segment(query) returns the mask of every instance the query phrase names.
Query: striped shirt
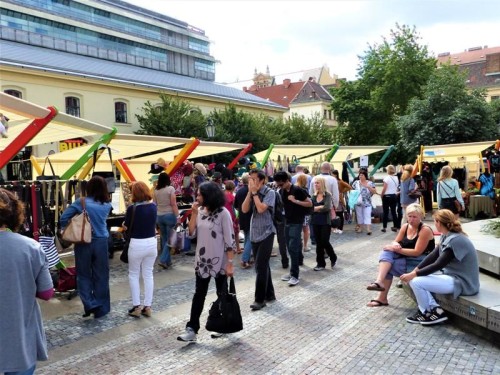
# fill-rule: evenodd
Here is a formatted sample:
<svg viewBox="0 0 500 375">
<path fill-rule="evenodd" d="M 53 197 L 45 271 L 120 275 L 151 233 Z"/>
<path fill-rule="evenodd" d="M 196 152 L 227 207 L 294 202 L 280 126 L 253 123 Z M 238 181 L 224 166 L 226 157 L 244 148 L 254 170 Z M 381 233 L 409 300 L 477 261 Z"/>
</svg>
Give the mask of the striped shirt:
<svg viewBox="0 0 500 375">
<path fill-rule="evenodd" d="M 259 190 L 258 194 L 261 201 L 269 207 L 264 213 L 258 213 L 258 212 L 253 203 L 253 199 L 252 197 L 251 210 L 252 214 L 250 228 L 250 236 L 251 242 L 259 242 L 264 240 L 272 233 L 276 233 L 276 228 L 274 227 L 272 214 L 275 202 L 275 191 L 264 186 Z M 265 195 L 263 193 L 268 190 Z"/>
</svg>

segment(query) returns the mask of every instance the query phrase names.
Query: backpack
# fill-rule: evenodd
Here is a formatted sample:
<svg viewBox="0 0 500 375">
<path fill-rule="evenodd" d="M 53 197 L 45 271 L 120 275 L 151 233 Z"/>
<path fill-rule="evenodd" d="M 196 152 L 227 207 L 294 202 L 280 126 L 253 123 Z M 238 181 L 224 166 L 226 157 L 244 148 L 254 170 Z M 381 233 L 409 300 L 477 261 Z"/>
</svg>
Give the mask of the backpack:
<svg viewBox="0 0 500 375">
<path fill-rule="evenodd" d="M 279 224 L 283 224 L 285 220 L 285 217 L 283 213 L 284 211 L 284 206 L 282 198 L 280 193 L 274 190 L 275 194 L 275 198 L 274 207 L 272 214 L 273 223 L 275 227 Z M 268 192 L 272 190 L 273 189 L 268 188 L 265 193 L 266 196 Z"/>
</svg>

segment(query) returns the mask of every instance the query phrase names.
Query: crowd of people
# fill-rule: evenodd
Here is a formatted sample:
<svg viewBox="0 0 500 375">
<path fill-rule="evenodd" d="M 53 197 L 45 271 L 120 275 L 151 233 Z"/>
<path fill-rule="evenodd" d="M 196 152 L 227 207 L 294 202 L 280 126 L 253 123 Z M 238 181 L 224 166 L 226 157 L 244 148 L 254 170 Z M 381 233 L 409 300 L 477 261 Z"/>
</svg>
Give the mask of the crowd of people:
<svg viewBox="0 0 500 375">
<path fill-rule="evenodd" d="M 254 302 L 249 307 L 258 312 L 276 299 L 270 264 L 276 237 L 279 247 L 282 267 L 289 271 L 279 278 L 293 288 L 300 283 L 300 270 L 309 241 L 315 246 L 316 260 L 314 271 L 325 271 L 327 258 L 332 268 L 339 262 L 331 240 L 332 232 L 341 236 L 345 218 L 350 211 L 354 214 L 355 232 L 372 234 L 373 195 L 380 194 L 382 202 L 382 232 L 386 232 L 390 213 L 396 238 L 381 250 L 376 279 L 365 288 L 379 294 L 367 303 L 368 308 L 389 306 L 388 295 L 394 276 L 409 284 L 416 296 L 419 311 L 406 319 L 409 323 L 434 324 L 447 320 L 446 313 L 436 302 L 431 293 L 471 295 L 479 291 L 478 264 L 474 247 L 463 231 L 457 214 L 464 209 L 464 202 L 449 166 L 442 167 L 437 184 L 438 209 L 433 216 L 436 230 L 441 233 L 439 244 L 435 243 L 433 230 L 424 223 L 425 210 L 410 193 L 418 190 L 419 182 L 413 178 L 413 165 L 404 165 L 398 175 L 393 165 L 388 165 L 380 193 L 364 167 L 352 181 L 342 179 L 329 162 L 323 162 L 318 175 L 312 177 L 304 166 L 297 165 L 293 177 L 288 171 L 278 171 L 269 177 L 262 169 L 251 169 L 239 178 L 222 177 L 222 173 L 213 173 L 209 179 L 205 166 L 198 165 L 191 169 L 189 182 L 176 176 L 175 182 L 183 184 L 180 191 L 191 189 L 193 197 L 187 231 L 196 244 L 194 262 L 195 286 L 189 321 L 177 339 L 186 342 L 196 341 L 210 280 L 214 279 L 218 295 L 227 287 L 227 278 L 233 276 L 235 255 L 241 253 L 241 269 L 255 268 Z M 8 335 L 20 340 L 27 354 L 21 357 L 10 352 L 17 346 L 4 346 L 0 349 L 1 371 L 34 370 L 37 360 L 47 359 L 41 316 L 35 298 L 50 299 L 53 293 L 52 283 L 44 254 L 37 242 L 14 233 L 22 222 L 22 204 L 9 192 L 0 188 L 0 230 L 2 258 L 9 261 L 0 263 L 0 280 L 14 286 L 14 293 L 24 298 L 13 301 L 11 294 L 2 289 L 2 300 L 10 306 L 6 313 L 12 312 L 11 307 L 23 304 L 18 310 L 32 309 L 29 323 L 36 334 L 25 340 L 26 331 L 21 324 L 4 327 L 14 332 Z M 158 167 L 159 174 L 153 188 L 142 182 L 132 182 L 130 204 L 127 209 L 123 226 L 130 236 L 128 272 L 132 305 L 127 314 L 135 318 L 153 316 L 154 284 L 153 270 L 157 257 L 159 267 L 166 269 L 172 266 L 170 232 L 179 224 L 178 189 L 168 174 Z M 110 312 L 109 262 L 106 220 L 111 210 L 105 179 L 97 176 L 89 180 L 84 202 L 77 200 L 65 210 L 60 219 L 61 228 L 65 228 L 74 216 L 86 209 L 92 226 L 92 242 L 76 244 L 74 250 L 79 295 L 83 305 L 83 317 L 101 318 Z M 355 191 L 357 198 L 353 207 L 349 207 L 348 194 Z M 13 281 L 13 272 L 19 272 L 24 281 Z M 245 238 L 240 246 L 240 230 Z M 157 232 L 160 236 L 159 250 L 156 238 Z M 141 297 L 141 276 L 144 290 Z"/>
</svg>

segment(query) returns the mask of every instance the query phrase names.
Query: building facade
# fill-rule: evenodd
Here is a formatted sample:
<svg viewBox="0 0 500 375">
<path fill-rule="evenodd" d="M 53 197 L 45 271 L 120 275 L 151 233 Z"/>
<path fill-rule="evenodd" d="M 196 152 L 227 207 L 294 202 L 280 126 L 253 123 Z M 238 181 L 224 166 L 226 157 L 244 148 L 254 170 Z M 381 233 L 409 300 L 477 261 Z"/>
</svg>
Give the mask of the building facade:
<svg viewBox="0 0 500 375">
<path fill-rule="evenodd" d="M 199 108 L 205 114 L 214 110 L 222 110 L 229 102 L 241 110 L 255 114 L 262 113 L 274 118 L 279 118 L 286 109 L 236 89 L 214 83 L 215 75 L 215 59 L 210 54 L 210 42 L 205 32 L 182 21 L 117 0 L 3 0 L 0 4 L 0 71 L 2 76 L 1 87 L 2 91 L 45 107 L 54 105 L 59 111 L 110 127 L 117 127 L 119 133 L 132 133 L 140 128 L 135 115 L 140 113 L 146 101 L 159 102 L 159 93 L 176 96 Z"/>
<path fill-rule="evenodd" d="M 438 64 L 448 63 L 459 66 L 461 70 L 467 71 L 467 85 L 471 88 L 486 88 L 488 101 L 500 99 L 500 47 L 479 46 L 467 49 L 464 52 L 454 53 L 445 52 L 438 55 Z"/>
</svg>

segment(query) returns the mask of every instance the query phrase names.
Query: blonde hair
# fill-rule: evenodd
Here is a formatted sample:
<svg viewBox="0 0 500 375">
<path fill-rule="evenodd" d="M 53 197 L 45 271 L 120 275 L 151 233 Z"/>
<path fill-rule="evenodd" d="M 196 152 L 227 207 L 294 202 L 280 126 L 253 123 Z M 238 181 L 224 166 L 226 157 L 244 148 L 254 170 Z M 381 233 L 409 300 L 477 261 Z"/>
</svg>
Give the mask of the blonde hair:
<svg viewBox="0 0 500 375">
<path fill-rule="evenodd" d="M 396 167 L 395 169 L 394 165 L 388 165 L 386 168 L 388 174 L 390 175 L 394 175 L 396 172 Z"/>
<path fill-rule="evenodd" d="M 447 209 L 438 209 L 433 215 L 433 219 L 438 222 L 443 226 L 448 229 L 448 231 L 455 233 L 460 233 L 466 235 L 466 234 L 462 229 L 460 221 L 458 220 L 453 212 Z"/>
<path fill-rule="evenodd" d="M 327 190 L 326 189 L 326 183 L 324 178 L 322 177 L 316 177 L 314 181 L 319 183 L 319 190 L 315 184 L 314 187 L 314 195 L 319 195 L 317 194 L 321 193 L 325 194 Z"/>
<path fill-rule="evenodd" d="M 297 176 L 296 185 L 297 185 L 303 188 L 307 188 L 307 176 L 304 174 L 300 174 Z"/>
<path fill-rule="evenodd" d="M 452 177 L 453 173 L 453 171 L 451 167 L 447 165 L 441 168 L 440 173 L 438 179 L 438 181 L 442 181 Z"/>
<path fill-rule="evenodd" d="M 413 170 L 413 165 L 409 164 L 406 164 L 403 168 L 402 176 L 401 177 L 401 181 L 404 181 L 410 178 L 412 174 Z"/>
<path fill-rule="evenodd" d="M 416 203 L 415 203 L 408 205 L 406 208 L 406 215 L 410 213 L 415 212 L 420 215 L 421 220 L 424 216 L 424 212 L 420 204 Z"/>
</svg>

